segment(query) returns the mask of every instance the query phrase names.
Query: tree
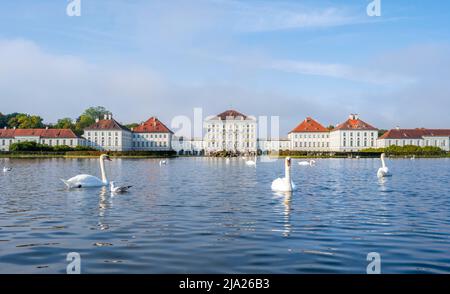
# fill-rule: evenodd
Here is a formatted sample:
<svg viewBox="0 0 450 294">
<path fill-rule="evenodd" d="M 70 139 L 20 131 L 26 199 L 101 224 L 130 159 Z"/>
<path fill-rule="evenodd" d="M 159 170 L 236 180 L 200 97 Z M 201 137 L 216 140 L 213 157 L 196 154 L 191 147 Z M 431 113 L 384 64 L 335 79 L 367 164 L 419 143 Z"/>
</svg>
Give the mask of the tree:
<svg viewBox="0 0 450 294">
<path fill-rule="evenodd" d="M 378 132 L 378 136 L 380 137 L 388 131 L 384 129 L 380 129 Z"/>
<path fill-rule="evenodd" d="M 8 125 L 10 128 L 14 128 L 14 127 L 22 129 L 35 128 L 42 128 L 44 127 L 43 120 L 40 116 L 35 115 L 19 114 L 15 115 L 17 116 L 11 117 L 8 121 Z"/>
<path fill-rule="evenodd" d="M 91 107 L 85 110 L 78 118 L 75 127 L 74 131 L 77 135 L 81 135 L 82 134 L 84 129 L 95 123 L 95 119 L 100 119 L 104 117 L 104 115 L 110 114 L 112 113 L 105 108 L 101 106 L 96 106 L 98 107 Z"/>
<path fill-rule="evenodd" d="M 129 129 L 135 128 L 140 125 L 137 123 L 130 123 L 132 124 L 128 124 L 124 126 Z"/>
<path fill-rule="evenodd" d="M 105 116 L 103 115 L 108 115 L 112 113 L 106 109 L 106 108 L 102 106 L 98 106 L 96 107 L 91 107 L 85 110 L 83 114 L 81 115 L 85 115 L 91 117 L 94 121 L 98 118 L 101 119 Z"/>
<path fill-rule="evenodd" d="M 5 115 L 3 115 L 0 111 L 0 128 L 5 128 L 3 127 L 7 126 L 7 120 Z"/>
<path fill-rule="evenodd" d="M 61 118 L 63 119 L 59 119 L 55 125 L 53 126 L 54 128 L 63 129 L 70 129 L 75 130 L 75 124 L 73 123 L 71 118 Z"/>
<path fill-rule="evenodd" d="M 335 128 L 333 125 L 330 125 L 326 128 L 331 131 L 332 130 Z"/>
</svg>

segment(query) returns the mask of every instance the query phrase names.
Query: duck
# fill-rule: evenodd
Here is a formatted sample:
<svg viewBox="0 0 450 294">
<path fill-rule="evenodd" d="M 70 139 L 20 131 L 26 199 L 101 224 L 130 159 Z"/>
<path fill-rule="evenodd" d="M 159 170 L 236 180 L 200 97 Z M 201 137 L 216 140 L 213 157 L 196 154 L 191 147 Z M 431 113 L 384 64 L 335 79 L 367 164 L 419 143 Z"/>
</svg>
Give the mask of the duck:
<svg viewBox="0 0 450 294">
<path fill-rule="evenodd" d="M 110 191 L 113 193 L 125 193 L 129 191 L 127 190 L 133 186 L 115 186 L 115 182 L 113 181 L 111 181 L 110 184 Z"/>
<path fill-rule="evenodd" d="M 301 166 L 311 166 L 315 165 L 316 161 L 315 163 L 315 160 L 311 160 L 307 161 L 301 161 L 297 163 Z"/>
</svg>

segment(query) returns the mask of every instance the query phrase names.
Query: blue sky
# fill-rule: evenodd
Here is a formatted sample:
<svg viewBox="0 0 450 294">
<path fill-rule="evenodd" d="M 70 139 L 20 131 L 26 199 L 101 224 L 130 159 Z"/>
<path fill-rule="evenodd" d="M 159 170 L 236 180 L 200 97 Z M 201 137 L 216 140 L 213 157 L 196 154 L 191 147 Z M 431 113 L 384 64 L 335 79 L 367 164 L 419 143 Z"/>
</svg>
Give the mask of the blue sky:
<svg viewBox="0 0 450 294">
<path fill-rule="evenodd" d="M 306 116 L 313 116 L 325 125 L 343 122 L 349 113 L 359 113 L 362 119 L 380 128 L 407 127 L 450 128 L 450 84 L 450 1 L 382 0 L 381 17 L 368 17 L 365 10 L 370 0 L 324 1 L 199 0 L 195 1 L 109 0 L 81 0 L 82 16 L 69 18 L 66 14 L 67 0 L 18 1 L 2 1 L 0 8 L 0 111 L 6 113 L 16 111 L 40 114 L 50 123 L 61 117 L 74 117 L 91 105 L 103 105 L 114 112 L 116 119 L 125 123 L 142 121 L 154 114 L 169 123 L 177 115 L 192 116 L 192 107 L 203 107 L 205 115 L 215 114 L 231 107 L 251 115 L 280 115 L 281 133 L 286 133 Z"/>
</svg>

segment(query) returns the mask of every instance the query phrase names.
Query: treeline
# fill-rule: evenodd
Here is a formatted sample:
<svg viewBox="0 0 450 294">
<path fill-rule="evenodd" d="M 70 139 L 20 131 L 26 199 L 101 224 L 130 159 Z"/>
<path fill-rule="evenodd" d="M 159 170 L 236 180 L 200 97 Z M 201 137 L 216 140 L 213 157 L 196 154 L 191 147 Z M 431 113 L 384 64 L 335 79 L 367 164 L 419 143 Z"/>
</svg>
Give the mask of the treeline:
<svg viewBox="0 0 450 294">
<path fill-rule="evenodd" d="M 47 128 L 69 129 L 73 130 L 76 135 L 80 136 L 85 128 L 95 123 L 96 118 L 102 118 L 107 115 L 112 113 L 105 108 L 106 107 L 99 106 L 95 107 L 91 107 L 85 110 L 81 115 L 74 119 L 68 117 L 59 119 L 53 124 L 44 124 L 44 119 L 40 116 L 14 112 L 16 113 L 4 114 L 0 113 L 0 128 L 8 127 L 7 128 L 29 129 L 42 128 L 49 127 Z M 125 125 L 131 127 L 138 125 L 136 124 Z"/>
<path fill-rule="evenodd" d="M 24 141 L 26 142 L 13 143 L 10 147 L 10 152 L 57 152 L 80 151 L 92 151 L 96 149 L 92 149 L 94 148 L 83 146 L 78 146 L 74 148 L 70 147 L 66 145 L 51 146 L 44 144 L 37 143 L 32 141 Z"/>
<path fill-rule="evenodd" d="M 73 157 L 82 156 L 99 156 L 102 154 L 109 154 L 113 156 L 125 156 L 158 157 L 172 157 L 176 155 L 176 151 L 102 151 L 94 149 L 90 147 L 82 146 L 78 146 L 73 148 L 66 145 L 51 146 L 29 141 L 24 142 L 15 143 L 10 146 L 10 151 L 4 153 L 22 155 L 20 154 L 31 155 L 38 155 L 42 154 L 51 155 L 58 155 L 75 156 Z"/>
<path fill-rule="evenodd" d="M 382 148 L 371 148 L 362 150 L 361 153 L 386 153 L 387 155 L 402 156 L 412 155 L 423 156 L 440 156 L 446 154 L 446 151 L 438 147 L 434 146 L 426 146 L 422 147 L 413 145 L 397 146 L 392 145 L 388 147 Z"/>
</svg>

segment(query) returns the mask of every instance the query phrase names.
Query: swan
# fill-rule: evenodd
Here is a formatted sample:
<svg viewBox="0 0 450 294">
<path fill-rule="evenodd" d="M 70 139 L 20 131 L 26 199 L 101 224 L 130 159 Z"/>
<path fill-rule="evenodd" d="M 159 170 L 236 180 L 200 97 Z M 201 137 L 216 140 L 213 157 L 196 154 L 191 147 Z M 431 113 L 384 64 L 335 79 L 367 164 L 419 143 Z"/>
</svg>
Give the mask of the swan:
<svg viewBox="0 0 450 294">
<path fill-rule="evenodd" d="M 66 185 L 69 189 L 72 188 L 96 187 L 104 186 L 108 185 L 108 179 L 107 181 L 104 165 L 104 160 L 106 160 L 111 161 L 111 160 L 108 155 L 104 154 L 102 154 L 99 159 L 100 159 L 100 167 L 102 180 L 97 177 L 90 175 L 85 174 L 81 174 L 71 178 L 68 180 L 61 179 Z"/>
<path fill-rule="evenodd" d="M 291 177 L 291 158 L 286 156 L 285 161 L 285 177 L 283 178 L 278 178 L 273 181 L 271 187 L 273 191 L 280 192 L 290 192 L 296 189 L 296 185 L 292 182 Z"/>
<path fill-rule="evenodd" d="M 381 158 L 382 165 L 383 166 L 378 169 L 377 176 L 380 178 L 388 176 L 390 176 L 389 170 L 385 163 L 384 159 L 385 157 L 385 153 L 382 153 L 380 158 Z"/>
<path fill-rule="evenodd" d="M 247 160 L 245 163 L 246 165 L 251 166 L 256 166 L 257 157 L 256 153 L 254 159 L 255 160 Z"/>
<path fill-rule="evenodd" d="M 304 166 L 313 166 L 315 164 L 315 160 L 311 160 L 307 161 L 302 161 L 298 162 L 299 165 Z"/>
<path fill-rule="evenodd" d="M 230 159 L 228 156 L 225 160 L 225 163 L 228 164 L 230 163 Z"/>
<path fill-rule="evenodd" d="M 13 168 L 4 167 L 3 168 L 3 172 L 5 173 L 13 170 L 11 169 Z"/>
<path fill-rule="evenodd" d="M 116 193 L 124 193 L 129 191 L 127 190 L 133 186 L 115 186 L 115 182 L 113 181 L 111 181 L 110 184 L 110 188 L 111 192 Z"/>
<path fill-rule="evenodd" d="M 159 164 L 160 166 L 168 164 L 167 163 L 167 161 L 165 160 L 160 160 Z"/>
</svg>

